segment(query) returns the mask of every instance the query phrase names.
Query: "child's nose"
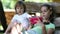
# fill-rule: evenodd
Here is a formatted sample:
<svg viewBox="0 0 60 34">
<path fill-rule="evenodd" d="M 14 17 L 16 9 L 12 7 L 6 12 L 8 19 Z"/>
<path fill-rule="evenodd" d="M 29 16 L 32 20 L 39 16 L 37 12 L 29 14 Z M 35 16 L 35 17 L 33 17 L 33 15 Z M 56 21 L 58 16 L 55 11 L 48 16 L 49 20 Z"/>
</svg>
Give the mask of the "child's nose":
<svg viewBox="0 0 60 34">
<path fill-rule="evenodd" d="M 45 14 L 45 12 L 42 13 Z"/>
</svg>

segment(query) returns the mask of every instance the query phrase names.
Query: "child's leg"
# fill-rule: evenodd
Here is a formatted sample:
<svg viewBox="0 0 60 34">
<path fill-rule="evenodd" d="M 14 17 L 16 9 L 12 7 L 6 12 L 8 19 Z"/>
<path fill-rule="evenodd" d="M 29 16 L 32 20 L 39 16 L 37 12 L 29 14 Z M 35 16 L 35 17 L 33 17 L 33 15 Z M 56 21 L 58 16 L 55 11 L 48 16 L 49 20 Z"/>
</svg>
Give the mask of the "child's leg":
<svg viewBox="0 0 60 34">
<path fill-rule="evenodd" d="M 15 23 L 13 27 L 12 26 L 11 34 L 20 34 L 22 30 L 22 28 L 21 24 L 19 24 Z"/>
<path fill-rule="evenodd" d="M 18 34 L 17 30 L 15 26 L 13 26 L 11 32 L 11 34 Z"/>
</svg>

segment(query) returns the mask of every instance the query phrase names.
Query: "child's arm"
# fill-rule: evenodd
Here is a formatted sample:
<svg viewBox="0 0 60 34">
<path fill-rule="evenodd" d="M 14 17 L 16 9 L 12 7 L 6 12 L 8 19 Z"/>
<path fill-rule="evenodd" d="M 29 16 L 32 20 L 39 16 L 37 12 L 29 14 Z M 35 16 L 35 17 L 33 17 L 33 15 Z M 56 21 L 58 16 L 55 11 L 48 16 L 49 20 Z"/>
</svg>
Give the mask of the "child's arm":
<svg viewBox="0 0 60 34">
<path fill-rule="evenodd" d="M 30 30 L 32 28 L 32 24 L 31 23 L 30 18 L 28 18 L 29 24 L 28 30 Z"/>
<path fill-rule="evenodd" d="M 14 22 L 16 22 L 16 16 L 15 14 L 11 21 L 6 30 L 5 33 L 9 33 L 10 32 Z"/>
<path fill-rule="evenodd" d="M 13 25 L 13 23 L 10 23 L 8 26 L 8 27 L 5 32 L 5 34 L 9 33 Z"/>
<path fill-rule="evenodd" d="M 32 24 L 30 24 L 28 30 L 30 30 L 32 28 Z"/>
<path fill-rule="evenodd" d="M 17 21 L 12 20 L 14 21 L 10 23 L 7 28 L 5 32 L 6 33 L 10 33 L 11 30 L 14 25 L 14 23 L 17 23 Z"/>
<path fill-rule="evenodd" d="M 42 25 L 42 30 L 43 34 L 47 34 L 46 28 L 45 25 Z"/>
</svg>

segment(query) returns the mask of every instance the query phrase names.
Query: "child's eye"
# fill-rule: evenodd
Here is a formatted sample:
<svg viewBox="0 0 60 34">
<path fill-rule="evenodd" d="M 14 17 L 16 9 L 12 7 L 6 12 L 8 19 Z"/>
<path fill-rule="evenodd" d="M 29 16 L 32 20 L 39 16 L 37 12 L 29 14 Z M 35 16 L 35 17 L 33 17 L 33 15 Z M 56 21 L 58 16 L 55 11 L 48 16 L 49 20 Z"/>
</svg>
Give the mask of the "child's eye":
<svg viewBox="0 0 60 34">
<path fill-rule="evenodd" d="M 49 10 L 44 10 L 44 12 L 47 12 Z"/>
<path fill-rule="evenodd" d="M 19 8 L 22 9 L 24 8 Z"/>
<path fill-rule="evenodd" d="M 44 12 L 47 12 L 45 9 Z"/>
<path fill-rule="evenodd" d="M 43 10 L 45 11 L 41 11 L 41 14 L 43 12 L 47 12 L 47 10 Z"/>
<path fill-rule="evenodd" d="M 17 9 L 21 9 L 19 6 Z"/>
</svg>

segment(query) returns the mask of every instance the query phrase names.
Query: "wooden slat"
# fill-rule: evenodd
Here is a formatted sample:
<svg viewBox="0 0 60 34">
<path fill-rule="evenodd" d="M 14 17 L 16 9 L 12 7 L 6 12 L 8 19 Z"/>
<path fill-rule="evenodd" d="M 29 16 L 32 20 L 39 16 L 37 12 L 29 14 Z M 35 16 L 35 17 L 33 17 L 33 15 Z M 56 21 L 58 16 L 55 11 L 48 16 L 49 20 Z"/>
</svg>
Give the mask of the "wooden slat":
<svg viewBox="0 0 60 34">
<path fill-rule="evenodd" d="M 9 24 L 11 20 L 15 13 L 13 12 L 5 12 L 6 20 L 7 20 L 7 24 Z"/>
</svg>

